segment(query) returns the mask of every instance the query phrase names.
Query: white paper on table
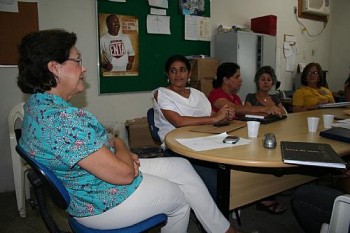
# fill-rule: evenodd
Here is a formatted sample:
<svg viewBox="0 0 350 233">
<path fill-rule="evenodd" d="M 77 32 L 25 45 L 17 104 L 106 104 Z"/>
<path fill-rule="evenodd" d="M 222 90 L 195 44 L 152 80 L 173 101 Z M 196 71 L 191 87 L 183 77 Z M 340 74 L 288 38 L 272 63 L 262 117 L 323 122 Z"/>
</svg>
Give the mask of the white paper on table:
<svg viewBox="0 0 350 233">
<path fill-rule="evenodd" d="M 335 123 L 332 124 L 333 127 L 338 127 L 350 129 L 350 119 L 346 119 L 342 120 L 339 120 Z"/>
<path fill-rule="evenodd" d="M 151 34 L 166 34 L 170 35 L 170 18 L 169 16 L 151 15 L 147 15 L 147 32 Z"/>
<path fill-rule="evenodd" d="M 225 131 L 225 133 L 218 134 L 209 136 L 193 138 L 177 139 L 176 140 L 176 141 L 185 146 L 195 151 L 201 151 L 215 149 L 230 147 L 244 145 L 250 144 L 251 140 L 240 138 L 238 142 L 234 144 L 223 143 L 223 139 L 228 135 Z"/>
</svg>

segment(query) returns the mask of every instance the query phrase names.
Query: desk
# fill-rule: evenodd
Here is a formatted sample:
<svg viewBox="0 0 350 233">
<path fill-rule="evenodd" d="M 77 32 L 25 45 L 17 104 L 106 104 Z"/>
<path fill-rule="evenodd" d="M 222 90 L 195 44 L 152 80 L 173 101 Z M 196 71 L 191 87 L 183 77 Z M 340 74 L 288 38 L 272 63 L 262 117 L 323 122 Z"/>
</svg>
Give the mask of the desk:
<svg viewBox="0 0 350 233">
<path fill-rule="evenodd" d="M 202 151 L 194 151 L 177 142 L 176 139 L 183 138 L 191 138 L 205 136 L 210 134 L 190 131 L 193 126 L 178 128 L 168 133 L 165 139 L 166 146 L 173 151 L 187 157 L 212 162 L 218 164 L 218 199 L 217 204 L 225 216 L 228 217 L 229 211 L 247 204 L 254 202 L 263 198 L 311 181 L 317 178 L 317 176 L 303 173 L 315 169 L 311 167 L 298 167 L 294 165 L 283 164 L 282 160 L 280 146 L 280 141 L 297 141 L 326 143 L 331 144 L 335 151 L 342 156 L 350 154 L 350 145 L 345 143 L 323 138 L 319 136 L 319 131 L 324 129 L 323 126 L 322 114 L 333 114 L 340 118 L 346 118 L 343 107 L 338 109 L 326 109 L 297 113 L 289 114 L 287 119 L 265 125 L 260 125 L 259 136 L 248 145 Z M 262 138 L 264 134 L 269 132 L 274 133 L 278 141 L 276 149 L 265 149 L 262 145 Z M 317 133 L 308 133 L 306 117 L 312 116 L 321 117 Z M 245 127 L 229 133 L 244 138 L 248 138 L 247 133 L 247 128 Z"/>
</svg>

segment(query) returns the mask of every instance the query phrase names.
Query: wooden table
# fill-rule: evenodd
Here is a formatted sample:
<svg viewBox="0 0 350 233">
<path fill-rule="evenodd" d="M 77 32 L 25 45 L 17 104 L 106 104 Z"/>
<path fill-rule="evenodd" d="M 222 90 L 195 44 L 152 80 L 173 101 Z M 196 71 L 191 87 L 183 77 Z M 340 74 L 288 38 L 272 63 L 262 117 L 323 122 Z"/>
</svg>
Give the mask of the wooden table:
<svg viewBox="0 0 350 233">
<path fill-rule="evenodd" d="M 218 164 L 218 197 L 217 204 L 225 216 L 228 217 L 229 211 L 247 204 L 254 202 L 263 198 L 311 181 L 318 177 L 317 171 L 324 169 L 311 167 L 299 167 L 292 165 L 284 164 L 282 160 L 280 146 L 280 141 L 320 142 L 321 143 L 329 143 L 340 156 L 350 155 L 350 144 L 324 138 L 319 136 L 319 131 L 324 130 L 323 125 L 322 114 L 333 114 L 339 118 L 348 118 L 343 112 L 345 108 L 324 109 L 299 113 L 295 113 L 289 114 L 287 119 L 264 125 L 260 125 L 258 138 L 252 140 L 252 142 L 248 145 L 202 151 L 195 151 L 177 142 L 176 139 L 183 138 L 191 138 L 211 135 L 207 133 L 201 133 L 190 131 L 193 126 L 178 128 L 170 132 L 165 138 L 165 143 L 168 148 L 175 152 L 187 157 L 212 162 Z M 265 133 L 274 133 L 278 142 L 276 149 L 265 149 L 262 144 L 262 138 Z M 314 133 L 309 133 L 307 127 L 307 122 L 306 118 L 310 116 L 320 117 L 318 132 Z M 245 127 L 229 133 L 229 134 L 247 138 L 247 128 Z"/>
</svg>

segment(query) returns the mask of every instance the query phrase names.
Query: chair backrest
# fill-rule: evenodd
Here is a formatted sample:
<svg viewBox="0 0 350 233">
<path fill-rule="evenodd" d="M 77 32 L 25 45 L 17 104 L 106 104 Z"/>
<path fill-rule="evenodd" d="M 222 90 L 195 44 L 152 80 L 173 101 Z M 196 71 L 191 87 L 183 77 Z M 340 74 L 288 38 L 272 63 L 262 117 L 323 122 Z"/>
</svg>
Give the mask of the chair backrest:
<svg viewBox="0 0 350 233">
<path fill-rule="evenodd" d="M 11 109 L 11 110 L 8 117 L 8 123 L 10 142 L 11 150 L 11 154 L 16 153 L 16 152 L 15 148 L 17 144 L 17 140 L 20 138 L 21 134 L 21 126 L 23 121 L 24 111 L 23 109 L 24 103 L 20 103 L 16 105 Z"/>
<path fill-rule="evenodd" d="M 337 197 L 334 202 L 331 218 L 329 224 L 325 223 L 323 224 L 321 229 L 321 233 L 346 233 L 350 232 L 350 195 L 346 194 Z"/>
<path fill-rule="evenodd" d="M 161 144 L 161 140 L 158 134 L 159 129 L 155 126 L 154 117 L 154 110 L 153 108 L 149 108 L 147 112 L 147 118 L 148 124 L 152 138 L 157 144 Z"/>
<path fill-rule="evenodd" d="M 36 174 L 41 178 L 48 188 L 50 194 L 52 199 L 56 205 L 62 209 L 66 210 L 67 209 L 70 202 L 70 197 L 68 192 L 61 181 L 57 178 L 55 174 L 45 166 L 34 159 L 33 159 L 31 155 L 23 150 L 20 145 L 16 145 L 16 150 L 21 157 L 28 163 Z"/>
</svg>

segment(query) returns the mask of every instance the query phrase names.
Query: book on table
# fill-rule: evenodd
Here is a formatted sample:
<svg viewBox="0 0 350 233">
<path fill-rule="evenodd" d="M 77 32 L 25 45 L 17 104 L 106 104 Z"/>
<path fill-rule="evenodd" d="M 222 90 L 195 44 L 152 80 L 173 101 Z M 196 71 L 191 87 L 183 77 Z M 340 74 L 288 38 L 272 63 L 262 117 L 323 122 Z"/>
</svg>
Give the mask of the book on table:
<svg viewBox="0 0 350 233">
<path fill-rule="evenodd" d="M 346 164 L 330 145 L 325 143 L 319 143 L 299 142 L 281 141 L 281 146 L 282 158 L 284 163 L 300 165 L 318 166 L 322 167 L 341 168 L 346 169 Z"/>
<path fill-rule="evenodd" d="M 323 137 L 339 141 L 344 142 L 350 143 L 350 128 L 336 127 L 332 127 L 332 128 L 322 131 L 318 134 L 322 137 Z"/>
<path fill-rule="evenodd" d="M 239 116 L 238 115 L 237 120 L 246 121 L 258 121 L 262 124 L 267 124 L 287 118 L 287 115 L 277 116 L 279 115 L 267 114 L 247 114 L 243 116 Z"/>
</svg>

